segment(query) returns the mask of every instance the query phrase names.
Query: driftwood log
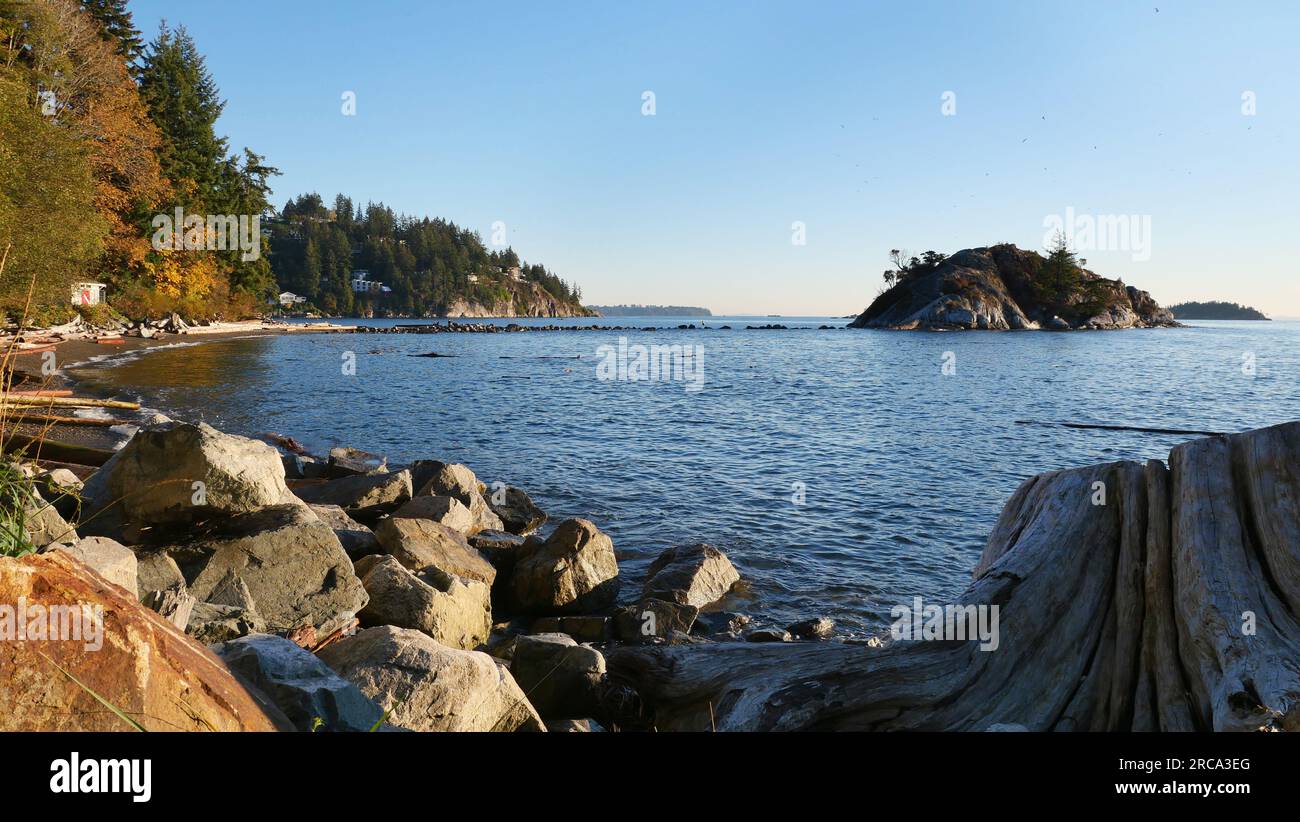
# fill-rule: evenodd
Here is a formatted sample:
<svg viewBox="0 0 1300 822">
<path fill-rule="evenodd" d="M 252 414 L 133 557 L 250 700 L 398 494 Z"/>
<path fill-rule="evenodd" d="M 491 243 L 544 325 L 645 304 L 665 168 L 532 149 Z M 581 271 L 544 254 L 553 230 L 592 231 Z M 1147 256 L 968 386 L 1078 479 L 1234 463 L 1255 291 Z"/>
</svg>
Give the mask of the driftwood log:
<svg viewBox="0 0 1300 822">
<path fill-rule="evenodd" d="M 1291 730 L 1300 726 L 1300 433 L 1299 422 L 1238 434 L 1190 441 L 1173 449 L 1167 462 L 1119 462 L 1042 474 L 1025 481 L 1008 500 L 959 603 L 998 605 L 1000 642 L 996 650 L 980 651 L 978 641 L 887 641 L 879 647 L 830 642 L 622 647 L 608 655 L 611 675 L 638 691 L 659 730 L 985 730 L 1001 724 L 1036 730 Z M 1097 487 L 1104 487 L 1104 504 L 1095 504 Z"/>
</svg>

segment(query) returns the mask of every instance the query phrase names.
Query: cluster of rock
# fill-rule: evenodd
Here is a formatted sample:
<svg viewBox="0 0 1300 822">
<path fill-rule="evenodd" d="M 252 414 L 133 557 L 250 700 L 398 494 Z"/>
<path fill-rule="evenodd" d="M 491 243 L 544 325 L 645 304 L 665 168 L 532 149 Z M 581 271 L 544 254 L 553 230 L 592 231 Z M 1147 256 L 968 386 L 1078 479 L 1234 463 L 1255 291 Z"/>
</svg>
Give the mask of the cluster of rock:
<svg viewBox="0 0 1300 822">
<path fill-rule="evenodd" d="M 0 600 L 103 606 L 105 648 L 88 655 L 79 643 L 53 642 L 22 646 L 0 660 L 0 728 L 126 729 L 125 722 L 64 675 L 64 671 L 150 729 L 526 730 L 634 727 L 639 718 L 637 693 L 609 679 L 602 650 L 612 643 L 692 643 L 743 638 L 748 618 L 716 609 L 740 576 L 723 552 L 705 543 L 670 548 L 652 563 L 636 601 L 619 606 L 620 574 L 612 540 L 587 519 L 565 519 L 542 537 L 547 515 L 520 489 L 498 483 L 489 488 L 465 465 L 425 459 L 400 467 L 354 449 L 334 449 L 327 458 L 282 454 L 266 443 L 222 433 L 206 425 L 166 421 L 145 427 L 83 484 L 66 468 L 35 476 L 26 525 L 38 553 L 0 560 Z M 824 638 L 831 630 L 826 622 L 790 632 L 750 631 L 750 639 Z"/>
<path fill-rule="evenodd" d="M 1149 293 L 1085 270 L 1079 272 L 1085 286 L 1065 300 L 1073 319 L 1062 318 L 1044 303 L 1036 281 L 1042 276 L 1044 260 L 1038 253 L 1004 244 L 959 251 L 933 267 L 907 277 L 878 296 L 866 310 L 850 323 L 850 327 L 907 330 L 1027 330 L 1113 329 L 1179 326 L 1172 313 L 1158 305 Z"/>
</svg>

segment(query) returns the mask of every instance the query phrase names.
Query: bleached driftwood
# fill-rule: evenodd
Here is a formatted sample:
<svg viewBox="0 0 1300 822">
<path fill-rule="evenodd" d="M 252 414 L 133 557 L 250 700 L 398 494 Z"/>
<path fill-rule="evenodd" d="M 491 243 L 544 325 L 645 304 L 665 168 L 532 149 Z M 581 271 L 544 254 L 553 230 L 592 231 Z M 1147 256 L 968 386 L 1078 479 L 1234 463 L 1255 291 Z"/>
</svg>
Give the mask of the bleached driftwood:
<svg viewBox="0 0 1300 822">
<path fill-rule="evenodd" d="M 1197 440 L 1175 447 L 1168 462 L 1119 462 L 1042 474 L 1025 481 L 1006 504 L 959 603 L 999 605 L 1000 645 L 982 652 L 977 641 L 899 641 L 876 647 L 829 642 L 624 647 L 607 655 L 612 676 L 638 690 L 657 729 L 736 730 L 984 730 L 996 725 L 1020 725 L 1032 730 L 1216 730 L 1295 729 L 1300 720 L 1300 438 L 1300 422 L 1235 435 Z M 1105 504 L 1093 504 L 1104 486 Z"/>
</svg>

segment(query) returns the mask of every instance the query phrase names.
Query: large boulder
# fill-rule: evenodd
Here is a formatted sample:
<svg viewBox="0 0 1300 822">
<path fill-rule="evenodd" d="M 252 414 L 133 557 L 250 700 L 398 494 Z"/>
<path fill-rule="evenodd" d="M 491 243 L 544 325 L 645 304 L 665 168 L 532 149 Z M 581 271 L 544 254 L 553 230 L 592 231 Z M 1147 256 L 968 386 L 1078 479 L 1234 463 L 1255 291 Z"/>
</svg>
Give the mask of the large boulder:
<svg viewBox="0 0 1300 822">
<path fill-rule="evenodd" d="M 455 498 L 447 495 L 439 495 L 433 496 L 424 495 L 415 497 L 397 509 L 393 514 L 393 518 L 422 519 L 432 521 L 465 535 L 477 532 L 475 517 L 468 507 Z"/>
<path fill-rule="evenodd" d="M 389 722 L 395 726 L 417 731 L 544 731 L 542 721 L 509 672 L 485 653 L 447 648 L 420 631 L 387 626 L 364 629 L 325 647 L 318 655 L 326 664 L 359 687 L 366 695 L 391 711 Z"/>
<path fill-rule="evenodd" d="M 220 432 L 205 423 L 193 424 L 170 421 L 141 428 L 130 441 L 87 481 L 83 490 L 83 529 L 86 533 L 116 536 L 127 522 L 142 525 L 182 525 L 216 516 L 233 516 L 276 505 L 296 504 L 297 500 L 285 484 L 283 465 L 277 451 L 266 443 Z"/>
<path fill-rule="evenodd" d="M 513 486 L 499 485 L 494 487 L 488 498 L 489 505 L 502 522 L 506 531 L 519 535 L 529 535 L 547 521 L 547 515 L 540 507 L 536 506 L 526 492 Z"/>
<path fill-rule="evenodd" d="M 337 505 L 352 516 L 370 519 L 395 510 L 412 497 L 411 475 L 406 470 L 392 473 L 346 476 L 319 484 L 300 487 L 293 490 L 299 499 L 314 505 Z"/>
<path fill-rule="evenodd" d="M 100 702 L 96 695 L 150 731 L 271 730 L 292 728 L 281 712 L 261 695 L 246 689 L 217 657 L 160 616 L 140 605 L 133 594 L 111 583 L 65 551 L 54 551 L 15 559 L 0 557 L 0 603 L 25 603 L 28 609 L 38 604 L 47 616 L 53 608 L 66 609 L 65 614 L 88 614 L 88 619 L 71 619 L 67 624 L 81 628 L 80 640 L 34 641 L 28 623 L 28 641 L 3 641 L 0 666 L 0 731 L 130 731 L 134 727 Z"/>
<path fill-rule="evenodd" d="M 393 556 L 368 556 L 357 564 L 357 571 L 370 598 L 366 606 L 357 616 L 365 627 L 389 625 L 420 630 L 445 646 L 470 650 L 486 643 L 492 627 L 489 585 L 481 581 L 456 577 L 430 567 L 418 575 L 407 569 Z"/>
<path fill-rule="evenodd" d="M 509 670 L 541 716 L 547 719 L 575 719 L 600 714 L 600 698 L 606 674 L 606 665 L 603 655 L 595 649 L 578 644 L 566 633 L 551 633 L 516 637 Z"/>
<path fill-rule="evenodd" d="M 647 579 L 643 592 L 644 597 L 692 605 L 701 608 L 720 600 L 741 577 L 725 554 L 713 546 L 705 544 L 693 544 L 668 548 L 647 569 Z"/>
<path fill-rule="evenodd" d="M 216 645 L 211 648 L 230 668 L 273 700 L 299 731 L 345 731 L 368 732 L 381 720 L 384 711 L 351 683 L 341 677 L 314 655 L 287 639 L 261 633 L 243 637 Z"/>
<path fill-rule="evenodd" d="M 620 582 L 612 540 L 588 520 L 570 519 L 561 523 L 546 541 L 532 538 L 521 548 L 514 568 L 511 590 L 515 606 L 524 611 L 536 613 L 570 614 L 594 611 L 610 606 L 616 599 Z"/>
<path fill-rule="evenodd" d="M 376 526 L 375 534 L 384 552 L 393 556 L 410 570 L 418 572 L 434 567 L 444 573 L 481 581 L 491 586 L 496 576 L 496 570 L 465 539 L 459 532 L 433 521 L 422 519 L 403 518 L 394 516 L 380 521 Z"/>
<path fill-rule="evenodd" d="M 332 528 L 349 557 L 355 560 L 367 555 L 379 553 L 381 549 L 373 531 L 352 518 L 339 505 L 313 504 L 309 505 L 316 516 Z"/>
<path fill-rule="evenodd" d="M 484 487 L 470 468 L 462 464 L 425 461 L 421 463 L 422 474 L 430 477 L 418 489 L 416 496 L 452 496 L 468 508 L 473 517 L 473 523 L 468 533 L 472 534 L 485 529 L 504 530 L 503 522 L 493 511 L 483 495 Z"/>
<path fill-rule="evenodd" d="M 137 559 L 134 552 L 112 539 L 105 537 L 85 537 L 70 545 L 58 545 L 52 549 L 65 552 L 77 558 L 109 581 L 118 585 L 128 592 L 133 593 L 137 592 Z"/>
<path fill-rule="evenodd" d="M 198 600 L 253 610 L 264 619 L 270 632 L 283 633 L 310 623 L 321 636 L 347 624 L 366 604 L 366 593 L 332 528 L 318 519 L 306 506 L 281 505 L 231 518 L 219 523 L 198 538 L 169 550 L 187 580 L 190 593 Z M 237 592 L 243 601 L 228 598 Z"/>
</svg>

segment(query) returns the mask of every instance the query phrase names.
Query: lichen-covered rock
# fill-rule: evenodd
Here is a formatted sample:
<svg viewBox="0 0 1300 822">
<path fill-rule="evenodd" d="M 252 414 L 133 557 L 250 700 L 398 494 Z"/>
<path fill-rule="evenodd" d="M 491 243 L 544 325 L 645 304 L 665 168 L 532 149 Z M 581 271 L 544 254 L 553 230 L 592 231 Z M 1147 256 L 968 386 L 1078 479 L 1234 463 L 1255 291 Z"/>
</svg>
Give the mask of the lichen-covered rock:
<svg viewBox="0 0 1300 822">
<path fill-rule="evenodd" d="M 420 631 L 387 626 L 364 629 L 323 648 L 317 655 L 335 671 L 358 686 L 368 697 L 390 711 L 389 723 L 413 731 L 545 731 L 542 720 L 507 669 L 485 653 L 447 648 Z"/>
</svg>

